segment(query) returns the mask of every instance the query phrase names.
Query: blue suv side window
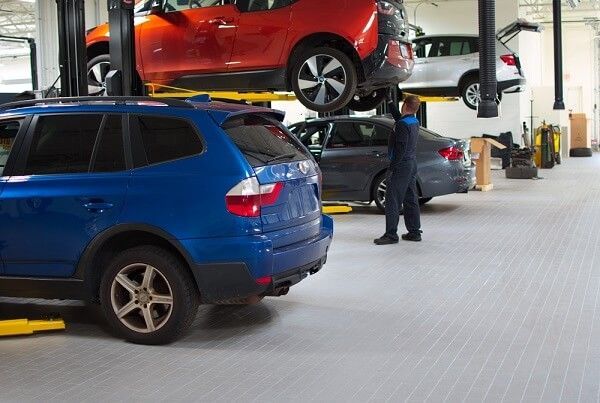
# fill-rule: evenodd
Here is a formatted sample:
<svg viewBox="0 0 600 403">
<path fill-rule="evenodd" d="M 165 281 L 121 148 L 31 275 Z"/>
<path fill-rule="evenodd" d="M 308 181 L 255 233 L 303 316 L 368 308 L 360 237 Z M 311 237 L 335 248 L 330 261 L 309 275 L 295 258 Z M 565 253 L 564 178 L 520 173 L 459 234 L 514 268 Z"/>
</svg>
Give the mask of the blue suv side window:
<svg viewBox="0 0 600 403">
<path fill-rule="evenodd" d="M 113 172 L 125 169 L 125 163 L 121 117 L 120 115 L 83 114 L 79 115 L 48 115 L 39 117 L 34 131 L 23 171 L 24 175 L 64 174 L 73 173 L 102 172 Z"/>
<path fill-rule="evenodd" d="M 102 115 L 93 115 L 52 115 L 39 117 L 32 140 L 24 171 L 24 175 L 56 174 L 67 173 L 79 173 L 88 172 L 96 137 L 102 121 Z"/>
<path fill-rule="evenodd" d="M 3 176 L 3 172 L 7 164 L 9 156 L 14 144 L 16 136 L 19 131 L 21 125 L 21 121 L 17 120 L 8 121 L 0 122 L 0 177 Z"/>
<path fill-rule="evenodd" d="M 124 150 L 122 124 L 122 117 L 118 115 L 107 115 L 104 119 L 101 130 L 96 140 L 96 144 L 93 159 L 93 165 L 90 172 L 114 172 L 126 169 Z"/>
</svg>

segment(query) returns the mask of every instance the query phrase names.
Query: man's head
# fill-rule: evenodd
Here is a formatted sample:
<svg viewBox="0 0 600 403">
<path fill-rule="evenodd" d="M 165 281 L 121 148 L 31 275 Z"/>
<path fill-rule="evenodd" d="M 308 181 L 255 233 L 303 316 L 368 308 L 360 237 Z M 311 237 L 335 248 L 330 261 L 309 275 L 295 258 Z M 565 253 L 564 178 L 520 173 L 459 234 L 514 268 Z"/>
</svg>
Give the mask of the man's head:
<svg viewBox="0 0 600 403">
<path fill-rule="evenodd" d="M 421 102 L 418 96 L 412 95 L 407 95 L 403 102 L 402 109 L 401 111 L 402 115 L 409 115 L 416 114 L 420 108 Z"/>
</svg>

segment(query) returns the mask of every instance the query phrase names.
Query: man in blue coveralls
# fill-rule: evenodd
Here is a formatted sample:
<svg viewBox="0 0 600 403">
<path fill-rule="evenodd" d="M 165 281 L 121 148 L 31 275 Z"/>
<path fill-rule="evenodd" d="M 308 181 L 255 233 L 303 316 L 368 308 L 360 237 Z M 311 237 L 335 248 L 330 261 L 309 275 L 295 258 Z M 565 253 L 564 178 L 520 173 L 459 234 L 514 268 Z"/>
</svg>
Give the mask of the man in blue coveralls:
<svg viewBox="0 0 600 403">
<path fill-rule="evenodd" d="M 385 203 L 386 217 L 386 231 L 384 235 L 374 241 L 376 245 L 384 245 L 395 244 L 399 242 L 398 231 L 399 217 L 402 205 L 405 223 L 408 233 L 402 235 L 403 240 L 416 242 L 421 241 L 421 232 L 420 214 L 416 184 L 417 166 L 416 153 L 420 124 L 415 115 L 418 111 L 421 103 L 419 97 L 410 95 L 406 97 L 403 103 L 401 113 L 395 104 L 388 99 L 388 105 L 396 122 L 393 132 L 388 141 L 388 157 L 390 161 L 390 165 L 387 176 L 387 186 Z"/>
</svg>

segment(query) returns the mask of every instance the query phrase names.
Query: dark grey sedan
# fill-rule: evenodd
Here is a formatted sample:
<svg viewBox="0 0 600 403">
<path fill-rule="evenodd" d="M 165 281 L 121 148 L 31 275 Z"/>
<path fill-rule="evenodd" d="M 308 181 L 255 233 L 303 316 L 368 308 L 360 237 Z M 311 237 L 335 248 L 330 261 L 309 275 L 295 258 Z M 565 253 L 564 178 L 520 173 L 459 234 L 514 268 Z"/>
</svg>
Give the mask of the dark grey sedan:
<svg viewBox="0 0 600 403">
<path fill-rule="evenodd" d="M 311 152 L 319 164 L 323 175 L 323 200 L 332 201 L 346 201 L 375 202 L 382 211 L 385 206 L 385 175 L 389 162 L 387 156 L 387 142 L 395 122 L 388 117 L 366 117 L 342 116 L 307 121 L 291 125 L 290 129 Z M 417 185 L 421 203 L 426 203 L 434 197 L 456 193 L 465 193 L 475 185 L 475 170 L 470 157 L 470 141 L 447 138 L 421 127 L 417 153 L 418 171 Z"/>
</svg>

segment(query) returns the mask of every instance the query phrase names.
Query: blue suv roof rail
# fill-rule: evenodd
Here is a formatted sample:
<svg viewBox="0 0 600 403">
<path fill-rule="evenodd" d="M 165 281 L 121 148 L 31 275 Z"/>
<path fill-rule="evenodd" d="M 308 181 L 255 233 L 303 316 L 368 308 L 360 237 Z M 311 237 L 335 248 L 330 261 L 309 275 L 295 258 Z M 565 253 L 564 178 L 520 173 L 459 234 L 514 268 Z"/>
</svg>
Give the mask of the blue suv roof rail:
<svg viewBox="0 0 600 403">
<path fill-rule="evenodd" d="M 110 97 L 89 96 L 85 97 L 72 97 L 56 98 L 36 99 L 7 103 L 0 105 L 0 110 L 5 110 L 14 109 L 37 106 L 59 104 L 80 104 L 103 103 L 113 103 L 116 105 L 137 104 L 145 104 L 152 107 L 152 104 L 190 109 L 195 109 L 194 105 L 188 102 L 180 100 L 165 98 L 158 99 L 150 97 Z"/>
</svg>

